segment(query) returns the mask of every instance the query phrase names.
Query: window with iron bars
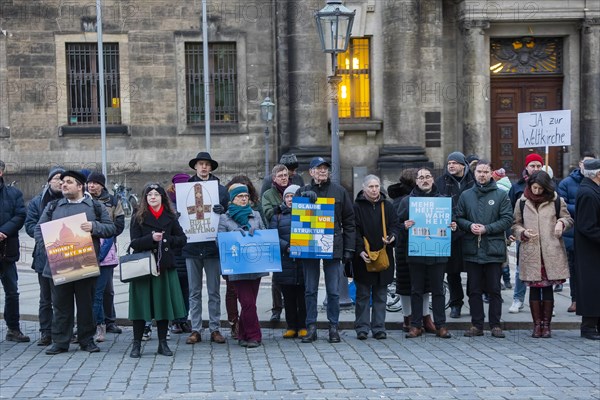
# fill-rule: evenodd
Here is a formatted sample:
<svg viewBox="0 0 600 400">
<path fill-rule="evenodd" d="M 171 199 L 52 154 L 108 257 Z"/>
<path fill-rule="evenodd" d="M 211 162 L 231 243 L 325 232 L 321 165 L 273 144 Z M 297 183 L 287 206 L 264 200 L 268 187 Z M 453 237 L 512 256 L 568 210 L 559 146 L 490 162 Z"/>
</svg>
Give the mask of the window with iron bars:
<svg viewBox="0 0 600 400">
<path fill-rule="evenodd" d="M 210 107 L 210 119 L 211 123 L 219 124 L 234 123 L 238 121 L 236 43 L 209 43 L 208 48 L 209 55 Z M 203 52 L 202 43 L 195 43 L 187 42 L 185 46 L 186 107 L 186 119 L 188 124 L 198 124 L 205 121 L 203 61 Z"/>
<path fill-rule="evenodd" d="M 68 125 L 100 125 L 100 75 L 98 65 L 98 48 L 96 43 L 66 43 L 67 72 L 68 120 Z M 104 43 L 103 47 L 105 102 L 105 120 L 107 124 L 121 124 L 121 111 L 119 60 L 119 43 Z"/>
<path fill-rule="evenodd" d="M 369 38 L 352 38 L 349 44 L 347 51 L 338 55 L 338 75 L 342 78 L 338 88 L 339 110 L 339 117 L 351 119 L 367 119 L 371 117 L 370 108 L 370 43 Z"/>
</svg>

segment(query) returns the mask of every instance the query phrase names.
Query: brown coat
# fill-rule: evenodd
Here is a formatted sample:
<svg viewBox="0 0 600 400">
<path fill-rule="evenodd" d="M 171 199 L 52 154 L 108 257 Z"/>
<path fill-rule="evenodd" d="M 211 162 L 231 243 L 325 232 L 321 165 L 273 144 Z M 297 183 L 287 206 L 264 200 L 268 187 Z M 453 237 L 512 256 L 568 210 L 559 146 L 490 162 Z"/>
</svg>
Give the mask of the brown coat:
<svg viewBox="0 0 600 400">
<path fill-rule="evenodd" d="M 524 217 L 521 213 L 519 202 L 526 197 L 521 196 L 514 208 L 514 222 L 512 228 L 513 234 L 519 241 L 525 229 L 531 229 L 540 235 L 532 239 L 521 241 L 519 252 L 520 279 L 524 281 L 541 281 L 541 273 L 542 257 L 546 270 L 548 280 L 560 280 L 569 278 L 568 264 L 565 247 L 562 236 L 558 239 L 554 234 L 554 228 L 557 222 L 554 200 L 542 203 L 537 209 L 530 200 L 526 200 L 523 210 Z M 573 220 L 568 211 L 565 201 L 561 198 L 561 206 L 558 220 L 563 222 L 564 226 L 563 232 L 573 227 Z"/>
</svg>

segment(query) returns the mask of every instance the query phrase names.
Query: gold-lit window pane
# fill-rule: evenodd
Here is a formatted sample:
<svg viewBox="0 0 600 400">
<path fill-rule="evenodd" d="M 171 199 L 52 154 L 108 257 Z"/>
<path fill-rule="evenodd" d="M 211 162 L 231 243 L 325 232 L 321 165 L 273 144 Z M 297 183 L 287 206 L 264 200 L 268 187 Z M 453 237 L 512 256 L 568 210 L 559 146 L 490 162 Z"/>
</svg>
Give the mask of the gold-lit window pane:
<svg viewBox="0 0 600 400">
<path fill-rule="evenodd" d="M 368 38 L 352 38 L 349 46 L 348 51 L 337 56 L 338 66 L 338 74 L 341 78 L 341 82 L 338 88 L 339 110 L 339 117 L 350 119 L 366 119 L 371 117 L 370 110 L 370 43 Z"/>
</svg>

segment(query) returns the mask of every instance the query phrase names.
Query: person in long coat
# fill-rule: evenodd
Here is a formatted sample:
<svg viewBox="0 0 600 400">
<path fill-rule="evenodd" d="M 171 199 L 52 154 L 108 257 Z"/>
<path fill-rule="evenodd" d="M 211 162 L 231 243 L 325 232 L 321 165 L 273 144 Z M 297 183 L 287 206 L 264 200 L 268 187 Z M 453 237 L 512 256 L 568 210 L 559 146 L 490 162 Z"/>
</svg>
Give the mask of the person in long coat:
<svg viewBox="0 0 600 400">
<path fill-rule="evenodd" d="M 355 241 L 356 245 L 356 250 L 353 262 L 353 275 L 356 286 L 355 329 L 359 340 L 366 340 L 370 330 L 374 338 L 379 340 L 387 338 L 385 327 L 386 306 L 387 298 L 387 286 L 393 281 L 394 269 L 393 243 L 397 240 L 399 232 L 398 219 L 392 204 L 387 200 L 387 196 L 381 191 L 379 178 L 374 175 L 368 175 L 363 179 L 362 189 L 357 195 L 354 205 L 355 220 L 357 232 Z M 371 261 L 365 247 L 364 238 L 368 241 L 371 252 L 385 247 L 389 262 L 388 268 L 378 272 L 369 272 L 366 267 Z M 383 221 L 384 215 L 386 231 L 384 236 Z M 372 297 L 372 307 L 368 306 Z"/>
<path fill-rule="evenodd" d="M 573 220 L 568 211 L 565 200 L 558 197 L 550 177 L 545 171 L 537 171 L 532 174 L 527 181 L 524 192 L 514 210 L 514 223 L 512 227 L 513 234 L 521 243 L 519 255 L 520 278 L 530 289 L 529 301 L 534 327 L 532 337 L 537 338 L 543 337 L 548 338 L 552 336 L 550 326 L 554 304 L 553 285 L 563 283 L 569 276 L 567 256 L 564 242 L 562 236 L 563 232 L 571 228 L 573 224 Z M 557 217 L 555 203 L 560 198 L 560 212 Z"/>
<path fill-rule="evenodd" d="M 133 343 L 130 357 L 135 358 L 141 357 L 141 342 L 146 321 L 156 319 L 159 343 L 157 353 L 167 356 L 173 355 L 167 344 L 168 321 L 185 317 L 186 309 L 177 273 L 175 257 L 177 249 L 182 249 L 187 242 L 187 238 L 178 221 L 177 214 L 173 209 L 165 189 L 158 184 L 153 183 L 146 186 L 139 207 L 132 217 L 130 228 L 131 247 L 135 253 L 147 251 L 151 251 L 157 261 L 158 276 L 150 275 L 130 282 L 129 297 L 129 318 L 133 323 Z"/>
<path fill-rule="evenodd" d="M 574 240 L 575 266 L 578 291 L 576 314 L 582 316 L 581 331 L 581 337 L 593 340 L 600 340 L 600 290 L 598 290 L 598 282 L 600 282 L 600 270 L 599 266 L 600 252 L 600 159 L 584 160 L 584 177 L 579 188 L 576 200 L 575 231 Z"/>
</svg>

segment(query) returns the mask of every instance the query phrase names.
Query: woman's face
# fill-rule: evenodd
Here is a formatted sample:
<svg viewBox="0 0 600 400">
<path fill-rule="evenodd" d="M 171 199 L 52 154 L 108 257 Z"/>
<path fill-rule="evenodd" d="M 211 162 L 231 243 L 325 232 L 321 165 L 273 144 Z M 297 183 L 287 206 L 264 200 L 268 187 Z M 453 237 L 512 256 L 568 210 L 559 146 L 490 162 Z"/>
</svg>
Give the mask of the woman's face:
<svg viewBox="0 0 600 400">
<path fill-rule="evenodd" d="M 159 192 L 154 189 L 151 189 L 146 196 L 147 202 L 150 207 L 154 208 L 158 208 L 161 206 L 162 202 L 162 198 Z"/>
<path fill-rule="evenodd" d="M 248 204 L 249 200 L 249 194 L 247 193 L 240 193 L 232 200 L 233 204 L 240 206 L 245 206 Z"/>
<path fill-rule="evenodd" d="M 369 200 L 374 201 L 378 199 L 380 194 L 380 184 L 378 180 L 374 179 L 373 179 L 366 183 L 368 184 L 363 186 L 364 193 Z"/>
<path fill-rule="evenodd" d="M 537 183 L 533 183 L 531 186 L 531 190 L 534 195 L 539 195 L 543 194 L 544 190 L 542 186 Z"/>
<path fill-rule="evenodd" d="M 293 193 L 289 193 L 285 195 L 285 202 L 286 206 L 291 208 L 292 207 L 292 203 L 294 195 Z"/>
</svg>

